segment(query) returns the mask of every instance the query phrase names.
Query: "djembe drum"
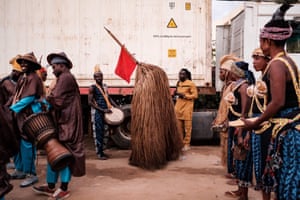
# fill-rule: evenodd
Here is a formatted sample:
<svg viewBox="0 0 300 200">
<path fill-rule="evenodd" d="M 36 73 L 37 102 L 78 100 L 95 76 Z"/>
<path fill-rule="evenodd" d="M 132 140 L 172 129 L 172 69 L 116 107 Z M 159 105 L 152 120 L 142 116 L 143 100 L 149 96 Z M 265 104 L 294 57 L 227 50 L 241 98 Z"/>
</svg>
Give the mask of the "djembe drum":
<svg viewBox="0 0 300 200">
<path fill-rule="evenodd" d="M 243 128 L 244 126 L 244 122 L 240 119 L 236 119 L 238 120 L 230 121 L 229 120 L 229 125 L 230 127 L 234 127 Z M 255 121 L 258 117 L 254 117 L 250 118 L 245 118 L 250 121 Z"/>
<path fill-rule="evenodd" d="M 105 121 L 108 125 L 113 126 L 117 126 L 121 124 L 124 120 L 125 116 L 123 111 L 121 109 L 114 107 L 113 107 L 109 110 L 113 111 L 110 113 L 105 113 L 104 118 Z"/>
<path fill-rule="evenodd" d="M 58 171 L 69 165 L 72 160 L 73 160 L 73 156 L 66 147 L 59 143 L 59 142 L 56 138 L 56 130 L 52 119 L 50 113 L 41 112 L 43 113 L 36 113 L 31 115 L 25 120 L 22 128 L 24 133 L 26 133 L 29 138 L 34 141 L 35 140 L 38 148 L 44 148 L 46 152 L 48 161 L 51 167 L 54 171 Z"/>
</svg>

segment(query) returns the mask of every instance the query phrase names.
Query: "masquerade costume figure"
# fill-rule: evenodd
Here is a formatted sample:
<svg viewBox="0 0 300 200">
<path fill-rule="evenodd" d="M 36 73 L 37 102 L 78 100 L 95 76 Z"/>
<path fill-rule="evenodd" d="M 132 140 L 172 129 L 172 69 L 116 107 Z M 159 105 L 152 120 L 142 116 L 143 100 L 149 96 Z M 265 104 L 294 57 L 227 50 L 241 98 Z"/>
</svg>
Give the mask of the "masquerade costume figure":
<svg viewBox="0 0 300 200">
<path fill-rule="evenodd" d="M 292 29 L 287 21 L 284 20 L 285 12 L 292 6 L 288 4 L 283 4 L 274 14 L 271 20 L 262 29 L 260 35 L 260 46 L 264 54 L 271 57 L 271 59 L 263 75 L 263 81 L 267 84 L 268 93 L 267 91 L 268 99 L 267 106 L 265 111 L 256 121 L 252 122 L 244 120 L 247 129 L 260 129 L 255 132 L 260 132 L 267 129 L 271 129 L 272 135 L 271 141 L 269 147 L 265 172 L 265 179 L 269 179 L 273 184 L 269 186 L 276 190 L 277 199 L 300 199 L 300 133 L 299 128 L 300 120 L 300 108 L 299 110 L 300 101 L 299 80 L 297 67 L 295 63 L 287 54 L 284 49 L 286 41 L 292 34 Z M 270 195 L 266 193 L 263 199 L 270 199 Z M 263 122 L 266 122 L 261 126 L 259 125 Z"/>
<path fill-rule="evenodd" d="M 182 148 L 182 138 L 176 126 L 176 118 L 172 98 L 169 89 L 170 88 L 167 75 L 160 67 L 154 65 L 143 63 L 139 63 L 137 69 L 131 111 L 132 116 L 131 127 L 131 145 L 132 149 L 129 161 L 129 164 L 150 170 L 160 169 L 164 167 L 167 163 L 169 161 L 178 159 Z"/>
</svg>

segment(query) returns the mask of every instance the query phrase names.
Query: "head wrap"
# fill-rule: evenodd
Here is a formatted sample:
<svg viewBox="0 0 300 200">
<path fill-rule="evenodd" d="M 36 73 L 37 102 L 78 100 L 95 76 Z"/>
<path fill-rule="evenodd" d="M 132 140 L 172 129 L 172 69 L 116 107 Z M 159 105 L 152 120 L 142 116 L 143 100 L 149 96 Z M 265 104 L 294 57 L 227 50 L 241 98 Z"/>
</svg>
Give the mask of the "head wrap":
<svg viewBox="0 0 300 200">
<path fill-rule="evenodd" d="M 12 69 L 16 71 L 22 72 L 22 68 L 21 67 L 17 62 L 16 60 L 22 56 L 18 55 L 17 56 L 13 58 L 9 61 L 9 65 L 10 63 L 12 65 Z"/>
<path fill-rule="evenodd" d="M 100 65 L 98 64 L 97 63 L 94 67 L 94 74 L 101 73 L 102 73 L 101 68 L 100 70 Z"/>
<path fill-rule="evenodd" d="M 291 37 L 293 30 L 291 26 L 288 28 L 270 27 L 265 27 L 262 29 L 261 30 L 260 34 L 260 38 L 264 38 L 274 40 L 285 40 Z"/>
<path fill-rule="evenodd" d="M 237 76 L 241 78 L 245 77 L 245 73 L 243 69 L 241 69 L 238 65 L 239 62 L 233 62 L 231 66 L 231 68 L 230 72 L 231 72 Z"/>
<path fill-rule="evenodd" d="M 289 24 L 288 27 L 280 27 L 278 24 L 277 26 L 275 25 L 280 23 L 274 23 L 274 25 L 272 27 L 266 26 L 267 24 L 261 29 L 260 34 L 260 38 L 262 38 L 274 40 L 285 40 L 292 36 L 293 30 L 292 28 Z M 285 22 L 284 20 L 284 16 L 286 12 L 292 5 L 285 3 L 278 8 L 273 15 L 271 21 L 267 23 L 278 22 Z"/>
<path fill-rule="evenodd" d="M 231 71 L 231 67 L 233 63 L 240 60 L 239 58 L 233 55 L 227 55 L 223 56 L 220 60 L 220 69 L 224 69 L 228 71 Z"/>
<path fill-rule="evenodd" d="M 265 57 L 265 54 L 264 56 L 263 52 L 261 48 L 256 48 L 252 53 L 252 57 L 255 56 Z"/>
<path fill-rule="evenodd" d="M 255 83 L 255 78 L 253 72 L 248 69 L 249 64 L 248 63 L 243 61 L 238 61 L 240 62 L 235 62 L 235 65 L 240 69 L 244 71 L 244 78 L 248 81 L 248 85 L 249 83 L 250 85 Z"/>
</svg>

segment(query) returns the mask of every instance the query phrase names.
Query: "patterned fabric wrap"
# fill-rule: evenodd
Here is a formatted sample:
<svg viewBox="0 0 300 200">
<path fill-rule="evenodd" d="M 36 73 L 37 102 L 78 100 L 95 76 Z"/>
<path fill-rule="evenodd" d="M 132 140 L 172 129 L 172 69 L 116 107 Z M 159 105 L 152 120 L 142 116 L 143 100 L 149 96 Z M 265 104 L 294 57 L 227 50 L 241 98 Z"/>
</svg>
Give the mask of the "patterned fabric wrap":
<svg viewBox="0 0 300 200">
<path fill-rule="evenodd" d="M 252 151 L 247 151 L 247 155 L 245 160 L 237 160 L 233 161 L 235 162 L 237 178 L 239 179 L 239 186 L 242 187 L 247 187 L 251 186 L 252 178 L 252 165 L 253 167 L 252 161 L 253 163 L 252 156 Z M 246 131 L 244 131 L 243 134 L 243 139 L 246 135 Z M 237 145 L 237 139 L 235 136 L 234 140 Z"/>
<path fill-rule="evenodd" d="M 103 154 L 103 147 L 104 131 L 105 129 L 104 124 L 105 126 L 104 119 L 104 114 L 101 112 L 97 110 L 95 112 L 95 133 L 94 137 L 95 141 L 96 153 L 99 155 Z M 97 85 L 93 85 L 94 96 L 97 104 L 100 108 L 105 109 L 107 109 L 107 105 L 105 100 L 102 94 L 96 86 Z"/>
<path fill-rule="evenodd" d="M 263 179 L 272 183 L 265 189 L 270 191 L 273 190 L 277 193 L 277 199 L 300 199 L 300 147 L 300 131 L 295 127 L 300 124 L 299 120 L 292 123 L 283 128 L 276 138 L 271 141 L 268 152 L 267 163 L 264 174 Z M 299 109 L 300 108 L 291 108 L 285 110 L 281 112 L 279 117 L 286 118 Z"/>
<path fill-rule="evenodd" d="M 251 149 L 253 157 L 253 164 L 255 177 L 257 185 L 261 184 L 262 182 L 262 170 L 261 165 L 262 167 L 261 150 L 261 135 L 258 135 L 253 132 L 252 131 L 251 138 Z"/>
<path fill-rule="evenodd" d="M 263 186 L 267 186 L 271 185 L 270 181 L 265 180 L 265 183 L 263 180 L 263 175 L 266 164 L 267 155 L 268 153 L 268 149 L 271 137 L 271 131 L 272 130 L 268 129 L 266 131 L 260 134 L 256 134 L 253 130 L 251 137 L 251 146 L 253 161 L 254 172 L 256 180 L 256 185 L 259 189 L 263 189 L 265 187 Z M 254 112 L 253 117 L 257 117 L 261 114 L 255 113 Z"/>
</svg>

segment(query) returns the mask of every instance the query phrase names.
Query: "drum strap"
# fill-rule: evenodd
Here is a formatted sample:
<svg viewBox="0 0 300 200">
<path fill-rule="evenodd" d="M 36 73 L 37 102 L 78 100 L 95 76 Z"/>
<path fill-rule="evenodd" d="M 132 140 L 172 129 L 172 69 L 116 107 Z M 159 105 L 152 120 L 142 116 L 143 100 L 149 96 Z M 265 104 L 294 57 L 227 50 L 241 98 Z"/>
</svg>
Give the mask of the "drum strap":
<svg viewBox="0 0 300 200">
<path fill-rule="evenodd" d="M 109 100 L 108 101 L 108 96 L 107 95 L 103 90 L 97 83 L 96 86 L 99 90 L 104 98 L 104 99 L 106 102 L 107 106 L 109 109 L 113 107 L 112 106 Z"/>
<path fill-rule="evenodd" d="M 21 99 L 20 98 L 20 97 L 24 89 L 26 80 L 26 74 L 24 74 L 21 80 L 20 86 L 17 90 L 14 96 L 12 104 L 14 104 Z"/>
</svg>

